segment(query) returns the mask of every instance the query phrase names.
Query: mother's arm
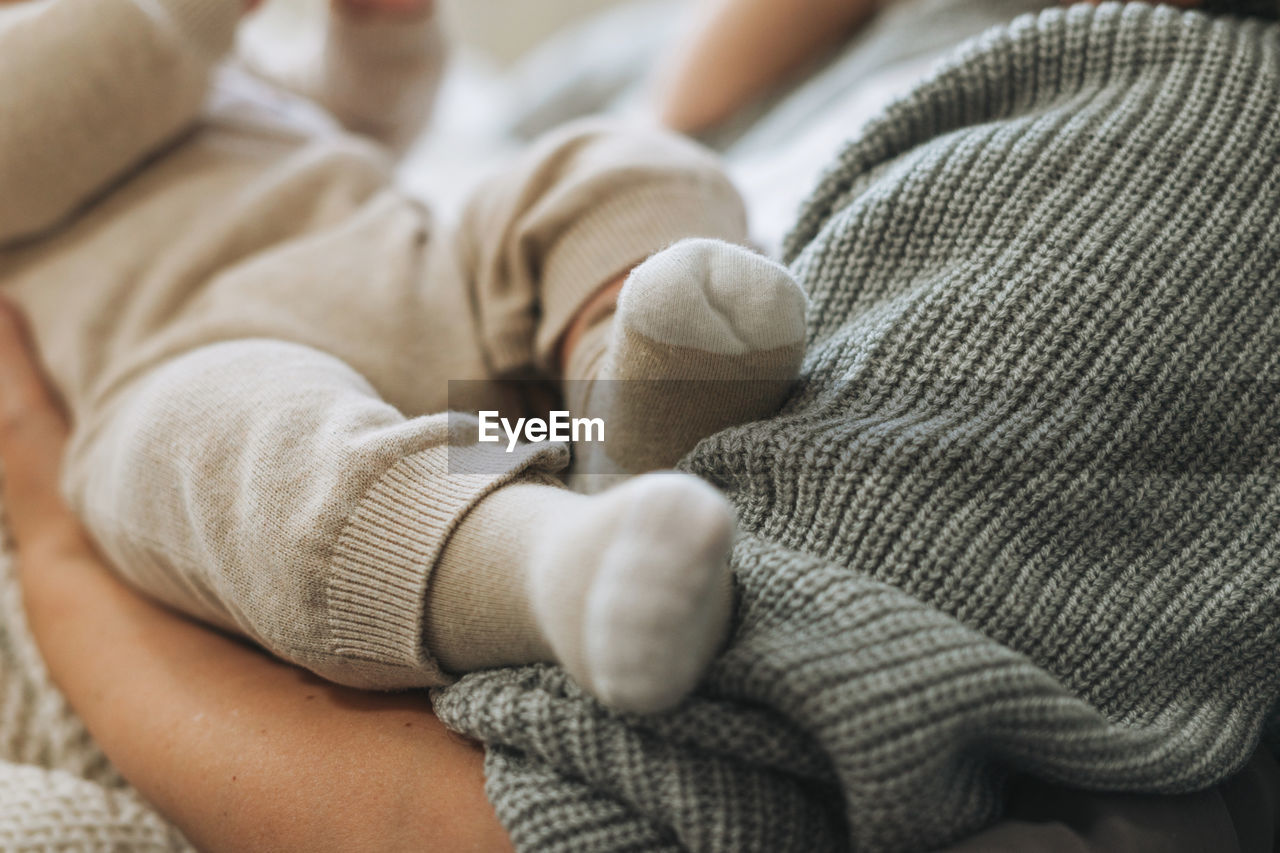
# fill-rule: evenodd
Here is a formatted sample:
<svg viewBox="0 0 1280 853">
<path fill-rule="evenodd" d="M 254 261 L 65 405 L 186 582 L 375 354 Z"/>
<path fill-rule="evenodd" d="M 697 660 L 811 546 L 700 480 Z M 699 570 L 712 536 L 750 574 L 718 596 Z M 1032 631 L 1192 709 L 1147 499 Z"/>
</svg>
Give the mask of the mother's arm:
<svg viewBox="0 0 1280 853">
<path fill-rule="evenodd" d="M 690 35 L 659 71 L 658 112 L 663 123 L 678 131 L 695 135 L 707 131 L 779 86 L 846 41 L 882 4 L 882 0 L 706 0 Z"/>
<path fill-rule="evenodd" d="M 0 461 L 4 470 L 4 492 L 29 622 L 52 677 L 119 771 L 202 850 L 505 850 L 511 847 L 483 793 L 482 751 L 443 728 L 421 695 L 370 694 L 331 685 L 167 611 L 136 594 L 112 576 L 57 493 L 56 478 L 67 429 L 40 376 L 18 313 L 0 301 Z"/>
</svg>

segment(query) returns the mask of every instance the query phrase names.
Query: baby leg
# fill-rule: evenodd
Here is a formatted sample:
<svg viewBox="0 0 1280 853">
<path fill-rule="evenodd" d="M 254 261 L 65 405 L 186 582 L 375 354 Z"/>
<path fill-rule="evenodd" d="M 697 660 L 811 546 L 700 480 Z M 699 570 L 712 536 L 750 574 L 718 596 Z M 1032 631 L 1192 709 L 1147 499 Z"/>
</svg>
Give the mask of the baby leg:
<svg viewBox="0 0 1280 853">
<path fill-rule="evenodd" d="M 451 473 L 448 415 L 407 418 L 379 398 L 365 380 L 337 358 L 305 346 L 250 339 L 207 346 L 161 364 L 95 414 L 92 429 L 77 432 L 66 469 L 68 492 L 100 545 L 127 579 L 177 608 L 256 640 L 268 650 L 334 681 L 358 687 L 395 688 L 446 684 L 451 674 L 479 667 L 545 660 L 563 663 L 589 690 L 620 707 L 645 711 L 668 706 L 686 693 L 724 638 L 730 607 L 725 560 L 733 524 L 726 503 L 710 486 L 685 475 L 656 475 L 593 498 L 571 494 L 549 476 L 566 461 L 562 445 L 525 445 L 491 473 Z"/>
<path fill-rule="evenodd" d="M 449 426 L 446 414 L 409 418 L 381 399 L 364 377 L 334 356 L 302 345 L 266 340 L 237 340 L 198 348 L 161 363 L 94 409 L 77 425 L 64 474 L 64 490 L 106 554 L 128 581 L 177 609 L 251 638 L 277 655 L 348 686 L 389 689 L 438 685 L 449 681 L 422 643 L 424 596 L 430 575 L 452 530 L 471 507 L 502 484 L 563 466 L 562 447 L 523 448 L 492 473 L 455 475 L 449 472 Z"/>
</svg>

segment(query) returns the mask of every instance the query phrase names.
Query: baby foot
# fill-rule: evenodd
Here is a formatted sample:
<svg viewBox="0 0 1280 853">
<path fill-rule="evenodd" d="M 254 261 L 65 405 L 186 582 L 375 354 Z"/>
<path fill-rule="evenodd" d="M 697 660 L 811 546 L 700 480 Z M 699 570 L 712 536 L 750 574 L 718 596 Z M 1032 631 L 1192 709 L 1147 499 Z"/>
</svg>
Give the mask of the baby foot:
<svg viewBox="0 0 1280 853">
<path fill-rule="evenodd" d="M 580 498 L 580 511 L 560 515 L 545 527 L 532 549 L 526 577 L 533 613 L 556 659 L 588 690 L 613 707 L 633 712 L 653 712 L 670 708 L 689 693 L 727 637 L 732 607 L 731 579 L 726 563 L 734 527 L 730 506 L 712 486 L 692 476 L 665 471 L 637 478 L 591 499 Z"/>
<path fill-rule="evenodd" d="M 574 485 L 589 491 L 610 484 L 609 478 L 584 478 L 580 475 L 625 475 L 671 467 L 701 439 L 724 428 L 762 418 L 778 410 L 796 377 L 803 355 L 807 298 L 786 268 L 746 248 L 711 239 L 689 239 L 656 254 L 635 269 L 623 287 L 615 314 L 591 328 L 578 345 L 565 382 L 566 397 L 575 414 L 604 419 L 608 433 L 605 445 L 580 444 L 575 448 Z"/>
</svg>

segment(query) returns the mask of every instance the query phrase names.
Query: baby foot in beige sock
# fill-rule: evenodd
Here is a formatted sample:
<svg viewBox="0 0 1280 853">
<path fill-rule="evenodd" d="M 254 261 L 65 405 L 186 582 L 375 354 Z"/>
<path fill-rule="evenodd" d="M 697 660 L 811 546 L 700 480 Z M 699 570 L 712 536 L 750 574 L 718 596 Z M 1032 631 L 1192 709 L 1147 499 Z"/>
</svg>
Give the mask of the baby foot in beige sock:
<svg viewBox="0 0 1280 853">
<path fill-rule="evenodd" d="M 426 646 L 444 668 L 456 672 L 544 660 L 558 661 L 584 688 L 608 704 L 625 711 L 654 712 L 672 707 L 690 692 L 726 639 L 732 610 L 732 584 L 727 562 L 734 527 L 732 511 L 722 495 L 704 481 L 690 475 L 662 472 L 635 478 L 603 494 L 587 497 L 551 485 L 513 484 L 494 491 L 465 517 L 434 570 L 426 608 Z"/>
<path fill-rule="evenodd" d="M 602 444 L 580 443 L 575 446 L 574 486 L 591 492 L 612 483 L 617 476 L 671 467 L 701 439 L 724 428 L 770 415 L 779 408 L 797 375 L 804 351 L 806 296 L 786 268 L 746 248 L 711 239 L 689 239 L 656 254 L 633 270 L 621 291 L 616 311 L 593 325 L 576 345 L 566 369 L 565 396 L 574 415 L 603 419 L 607 438 Z"/>
</svg>

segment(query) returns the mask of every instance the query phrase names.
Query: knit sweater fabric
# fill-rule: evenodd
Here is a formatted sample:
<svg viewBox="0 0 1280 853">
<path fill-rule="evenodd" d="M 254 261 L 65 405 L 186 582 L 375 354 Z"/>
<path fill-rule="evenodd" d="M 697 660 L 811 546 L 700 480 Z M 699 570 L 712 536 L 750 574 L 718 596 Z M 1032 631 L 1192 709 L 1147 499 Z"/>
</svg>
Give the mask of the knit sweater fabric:
<svg viewBox="0 0 1280 853">
<path fill-rule="evenodd" d="M 26 622 L 19 583 L 6 536 L 0 535 L 0 849 L 9 853 L 32 851 L 128 851 L 132 853 L 192 853 L 194 848 L 120 776 L 52 682 Z"/>
<path fill-rule="evenodd" d="M 1265 731 L 1280 689 L 1280 396 L 1275 393 L 1280 347 L 1280 27 L 1139 4 L 1081 5 L 1023 17 L 970 43 L 850 143 L 809 201 L 788 243 L 788 260 L 814 298 L 804 380 L 780 416 L 723 432 L 702 442 L 682 465 L 726 490 L 744 531 L 733 555 L 739 598 L 734 636 L 693 700 L 669 714 L 644 718 L 609 713 L 551 666 L 475 674 L 436 694 L 436 710 L 448 724 L 487 743 L 488 794 L 519 850 L 905 851 L 931 849 L 994 820 L 1012 773 L 1095 790 L 1178 792 L 1211 786 L 1243 765 Z"/>
</svg>

